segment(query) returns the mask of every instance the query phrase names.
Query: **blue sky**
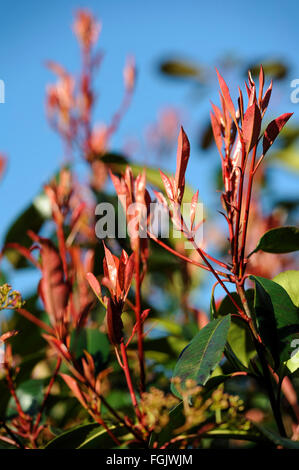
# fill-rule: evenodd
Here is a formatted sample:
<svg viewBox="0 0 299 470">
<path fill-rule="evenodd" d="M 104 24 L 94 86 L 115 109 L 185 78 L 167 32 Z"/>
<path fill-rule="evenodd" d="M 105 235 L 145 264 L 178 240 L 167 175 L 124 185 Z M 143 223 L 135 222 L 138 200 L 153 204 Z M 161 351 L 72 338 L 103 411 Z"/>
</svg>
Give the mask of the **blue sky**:
<svg viewBox="0 0 299 470">
<path fill-rule="evenodd" d="M 167 0 L 159 1 L 121 0 L 83 1 L 71 0 L 44 2 L 33 0 L 1 0 L 0 53 L 0 79 L 4 80 L 6 89 L 6 104 L 0 104 L 0 151 L 5 153 L 9 159 L 8 169 L 0 187 L 1 211 L 1 235 L 21 209 L 27 205 L 58 166 L 62 157 L 62 148 L 59 140 L 48 126 L 45 116 L 44 100 L 46 84 L 53 81 L 53 77 L 43 64 L 48 58 L 62 63 L 71 71 L 78 71 L 79 57 L 78 47 L 70 27 L 76 10 L 81 7 L 88 7 L 104 23 L 98 46 L 106 52 L 104 62 L 96 82 L 100 95 L 96 116 L 98 120 L 108 121 L 121 101 L 123 89 L 122 72 L 125 59 L 128 53 L 135 55 L 139 73 L 137 89 L 130 109 L 113 141 L 113 149 L 120 149 L 128 136 L 142 137 L 146 125 L 156 119 L 157 113 L 161 107 L 168 105 L 187 110 L 184 124 L 192 145 L 195 150 L 195 133 L 208 110 L 198 101 L 193 101 L 189 85 L 165 79 L 157 73 L 156 64 L 161 58 L 173 55 L 184 56 L 201 63 L 214 66 L 223 54 L 232 53 L 249 61 L 272 57 L 283 58 L 291 64 L 291 78 L 299 78 L 298 31 L 299 3 L 295 0 L 281 2 L 253 0 L 249 3 L 237 1 L 217 1 Z M 199 187 L 203 200 L 209 189 L 204 174 L 212 167 L 210 157 L 199 157 L 194 149 L 194 156 L 190 163 L 189 178 L 194 187 Z M 280 87 L 280 93 L 273 97 L 274 112 L 297 112 L 296 106 L 289 101 L 289 80 Z M 216 97 L 217 85 L 214 76 L 209 85 L 212 97 Z M 298 182 L 291 175 L 287 175 L 288 188 L 294 188 Z M 173 169 L 174 162 L 173 158 L 162 164 Z M 217 157 L 214 150 L 212 156 Z"/>
</svg>

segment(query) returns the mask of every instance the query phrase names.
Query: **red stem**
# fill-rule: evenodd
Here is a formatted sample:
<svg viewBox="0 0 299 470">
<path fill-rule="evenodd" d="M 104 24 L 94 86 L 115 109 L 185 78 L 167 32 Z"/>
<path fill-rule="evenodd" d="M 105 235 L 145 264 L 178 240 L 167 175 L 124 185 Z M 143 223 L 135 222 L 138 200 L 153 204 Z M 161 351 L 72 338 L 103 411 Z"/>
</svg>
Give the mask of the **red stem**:
<svg viewBox="0 0 299 470">
<path fill-rule="evenodd" d="M 145 392 L 145 365 L 143 343 L 143 325 L 141 319 L 141 293 L 140 270 L 140 240 L 138 237 L 137 246 L 135 253 L 135 290 L 136 288 L 135 297 L 135 311 L 137 327 L 137 335 L 138 353 L 140 373 L 140 392 L 141 394 Z"/>
<path fill-rule="evenodd" d="M 19 308 L 21 309 L 16 309 L 16 311 L 31 322 L 35 324 L 42 329 L 43 329 L 52 335 L 54 332 L 53 328 L 52 328 L 44 322 L 36 317 L 25 309 L 23 308 Z"/>
<path fill-rule="evenodd" d="M 203 260 L 207 265 L 219 283 L 225 291 L 228 296 L 234 305 L 241 316 L 244 316 L 244 312 L 242 310 L 231 295 L 231 294 L 226 287 L 224 283 L 212 266 L 206 258 L 202 251 L 197 245 L 193 237 L 190 233 L 188 239 L 192 243 L 194 247 Z M 182 217 L 182 222 L 184 227 L 184 231 L 187 235 L 188 229 Z"/>
<path fill-rule="evenodd" d="M 152 239 L 158 244 L 177 257 L 189 263 L 201 268 L 210 272 L 210 271 L 209 267 L 196 261 L 189 258 L 183 255 L 167 245 L 152 234 L 149 231 L 147 232 L 151 239 Z M 224 277 L 229 278 L 229 274 L 216 270 L 215 271 L 216 273 Z"/>
<path fill-rule="evenodd" d="M 240 177 L 238 200 L 237 212 L 235 228 L 234 235 L 232 250 L 234 272 L 237 273 L 239 269 L 238 249 L 240 229 L 240 223 L 242 207 L 243 197 L 244 174 L 246 157 L 244 145 L 242 145 L 242 159 Z"/>
<path fill-rule="evenodd" d="M 37 416 L 33 431 L 33 433 L 37 432 L 38 427 L 41 420 L 42 414 L 49 396 L 52 388 L 56 379 L 58 373 L 61 366 L 62 359 L 60 357 L 57 359 L 57 363 L 53 374 L 50 381 L 46 392 L 39 412 Z"/>
<path fill-rule="evenodd" d="M 250 171 L 248 185 L 246 201 L 245 211 L 243 219 L 243 225 L 242 238 L 240 256 L 239 260 L 240 272 L 239 274 L 242 278 L 244 270 L 244 257 L 245 251 L 246 239 L 248 224 L 249 213 L 251 198 L 253 181 L 254 173 L 255 160 L 257 148 L 256 144 L 253 150 Z"/>
<path fill-rule="evenodd" d="M 125 375 L 133 406 L 135 410 L 136 415 L 140 422 L 142 419 L 141 414 L 138 405 L 135 393 L 132 382 L 129 366 L 127 356 L 126 348 L 123 342 L 123 340 L 120 345 L 120 346 L 122 357 L 124 368 Z"/>
<path fill-rule="evenodd" d="M 57 235 L 59 247 L 59 250 L 62 261 L 64 274 L 66 281 L 68 279 L 67 264 L 66 252 L 66 248 L 63 230 L 63 224 L 59 222 L 56 222 L 57 230 Z"/>
</svg>

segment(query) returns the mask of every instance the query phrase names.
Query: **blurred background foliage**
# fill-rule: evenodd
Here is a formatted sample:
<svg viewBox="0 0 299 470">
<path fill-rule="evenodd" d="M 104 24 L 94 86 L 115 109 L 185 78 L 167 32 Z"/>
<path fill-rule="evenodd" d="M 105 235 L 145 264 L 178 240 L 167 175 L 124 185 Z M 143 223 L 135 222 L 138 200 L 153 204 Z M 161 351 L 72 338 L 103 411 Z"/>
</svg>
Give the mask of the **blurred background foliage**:
<svg viewBox="0 0 299 470">
<path fill-rule="evenodd" d="M 187 182 L 195 189 L 199 189 L 200 200 L 204 202 L 207 221 L 204 228 L 204 241 L 213 255 L 226 252 L 223 221 L 217 211 L 221 209 L 219 195 L 214 191 L 220 189 L 220 163 L 212 137 L 208 111 L 210 98 L 218 102 L 214 66 L 221 70 L 232 90 L 246 79 L 248 68 L 255 77 L 262 62 L 267 84 L 273 78 L 274 91 L 271 110 L 276 115 L 277 108 L 288 105 L 286 111 L 295 111 L 294 116 L 265 160 L 265 168 L 259 173 L 254 194 L 254 203 L 248 244 L 254 248 L 261 235 L 268 229 L 281 224 L 298 225 L 299 195 L 299 122 L 294 105 L 290 100 L 290 84 L 298 67 L 287 54 L 262 55 L 256 45 L 242 57 L 238 50 L 228 53 L 224 51 L 214 60 L 191 58 L 200 56 L 205 45 L 201 39 L 193 50 L 184 49 L 184 33 L 189 21 L 186 17 L 183 30 L 178 29 L 182 52 L 175 54 L 164 52 L 165 47 L 155 37 L 155 24 L 149 42 L 155 44 L 155 65 L 151 68 L 137 64 L 143 86 L 142 73 L 158 77 L 156 88 L 161 85 L 162 93 L 158 94 L 161 104 L 152 120 L 134 135 L 134 126 L 140 111 L 138 107 L 135 115 L 133 98 L 128 116 L 129 124 L 100 159 L 117 173 L 121 173 L 129 161 L 136 175 L 144 165 L 149 168 L 147 172 L 148 181 L 153 187 L 162 189 L 158 168 L 174 171 L 176 139 L 181 121 L 190 132 L 191 152 L 190 167 L 187 173 Z M 148 382 L 164 390 L 169 391 L 169 381 L 179 354 L 209 318 L 211 279 L 193 266 L 184 264 L 152 241 L 150 248 L 148 275 L 143 286 L 143 308 L 150 308 L 145 347 L 148 370 Z M 50 156 L 39 140 L 22 143 L 17 155 L 10 155 L 10 135 L 0 145 L 12 160 L 12 170 L 8 169 L 7 180 L 13 187 L 7 193 L 2 224 L 2 245 L 13 242 L 29 248 L 32 243 L 26 233 L 29 229 L 56 240 L 45 195 L 42 190 L 37 191 L 29 204 L 26 190 L 31 184 L 29 173 L 34 174 L 34 184 L 41 168 L 39 183 L 48 182 L 59 167 L 59 159 L 55 160 L 56 170 L 46 161 Z M 19 398 L 25 403 L 26 412 L 34 414 L 42 397 L 40 391 L 51 375 L 54 359 L 45 356 L 46 344 L 40 333 L 40 329 L 18 314 L 5 312 L 1 313 L 2 330 L 17 330 L 21 333 L 10 340 L 20 368 L 17 380 Z M 126 387 L 105 335 L 96 327 L 103 325 L 105 310 L 97 303 L 92 310 L 90 324 L 83 337 L 73 341 L 78 359 L 85 347 L 95 359 L 99 370 L 111 367 L 114 372 L 103 383 L 111 405 L 130 414 L 130 404 Z M 1 266 L 1 282 L 8 282 L 22 292 L 27 310 L 47 323 L 46 315 L 36 294 L 38 273 L 16 250 L 9 250 Z M 47 404 L 46 414 L 54 424 L 49 430 L 49 436 L 59 435 L 64 427 L 81 422 L 88 417 L 75 399 L 71 397 L 65 384 L 59 377 Z M 226 390 L 239 395 L 245 402 L 246 410 L 258 421 L 271 420 L 270 406 L 266 394 L 249 378 L 239 377 L 226 382 Z M 272 278 L 282 270 L 294 268 L 296 261 L 294 255 L 276 255 L 257 253 L 251 263 L 249 271 L 261 276 Z M 116 205 L 117 199 L 109 182 L 101 188 L 94 188 L 94 196 L 97 202 L 110 201 Z M 13 416 L 14 410 L 4 383 L 0 379 L 0 412 Z M 105 69 L 103 79 L 97 78 L 100 105 L 107 108 L 112 91 L 107 87 Z M 106 17 L 110 15 L 110 21 L 104 21 L 104 31 L 110 28 L 114 15 L 118 15 L 119 2 L 103 2 Z M 248 340 L 233 344 L 241 362 L 249 359 L 251 347 Z M 101 274 L 103 251 L 101 243 L 93 241 L 96 253 L 95 274 Z M 72 166 L 78 173 L 80 181 L 87 181 L 88 169 L 76 159 Z M 180 101 L 160 99 L 166 87 L 180 92 Z M 220 306 L 219 315 L 228 311 L 227 301 L 220 291 L 216 297 Z M 192 252 L 185 252 L 181 241 L 171 239 L 166 242 L 189 257 Z M 36 142 L 38 146 L 38 168 L 34 168 L 35 160 L 29 156 Z M 219 36 L 213 34 L 211 22 L 211 31 L 206 41 L 212 42 L 217 51 Z M 14 125 L 14 138 L 19 139 L 19 129 L 24 125 L 17 116 Z M 111 51 L 106 47 L 111 62 L 115 45 L 122 41 L 126 44 L 125 37 L 116 37 Z M 240 8 L 245 22 L 247 12 L 235 1 L 232 15 L 237 15 Z M 128 311 L 124 316 L 125 329 L 129 330 L 132 325 L 131 315 Z M 153 92 L 149 87 L 145 92 L 142 106 L 146 107 Z M 244 333 L 236 321 L 231 336 L 242 336 Z M 46 15 L 39 8 L 32 21 L 46 20 Z M 7 102 L 4 106 L 10 108 L 11 84 L 7 79 Z M 63 62 L 67 55 L 62 46 L 55 55 Z M 122 239 L 119 244 L 129 252 L 129 239 Z M 132 12 L 137 2 L 126 2 L 128 13 Z M 211 446 L 223 446 L 227 441 L 219 441 L 205 444 Z M 237 16 L 228 17 L 224 20 L 232 26 Z M 223 373 L 230 374 L 226 362 L 221 365 Z M 27 29 L 17 33 L 20 37 L 31 34 Z M 295 373 L 293 382 L 299 386 L 299 373 Z M 11 209 L 9 202 L 12 195 L 16 201 Z M 63 24 L 70 22 L 64 11 Z M 61 154 L 57 144 L 50 148 Z M 6 33 L 5 28 L 1 33 L 3 43 Z M 168 23 L 172 21 L 172 14 L 168 12 Z M 33 119 L 29 124 L 34 129 L 36 123 Z M 5 75 L 5 61 L 0 71 Z M 70 34 L 65 25 L 63 34 Z M 26 169 L 23 180 L 22 170 L 25 164 Z M 54 2 L 54 7 L 58 12 L 60 7 Z M 133 353 L 130 361 L 137 361 Z M 93 330 L 99 336 L 93 339 Z M 129 13 L 126 18 L 130 26 Z M 8 44 L 7 51 L 14 46 Z M 274 117 L 269 114 L 267 121 Z M 174 21 L 178 21 L 176 11 Z"/>
</svg>

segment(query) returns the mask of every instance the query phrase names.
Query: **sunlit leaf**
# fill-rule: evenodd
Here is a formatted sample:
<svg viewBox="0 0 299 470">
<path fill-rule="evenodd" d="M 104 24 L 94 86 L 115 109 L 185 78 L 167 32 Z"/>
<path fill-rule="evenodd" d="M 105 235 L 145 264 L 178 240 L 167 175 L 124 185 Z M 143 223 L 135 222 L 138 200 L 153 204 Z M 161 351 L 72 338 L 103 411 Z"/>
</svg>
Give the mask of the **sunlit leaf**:
<svg viewBox="0 0 299 470">
<path fill-rule="evenodd" d="M 299 271 L 295 270 L 289 270 L 280 273 L 272 279 L 278 284 L 283 287 L 290 297 L 293 303 L 298 307 L 299 307 Z"/>
</svg>

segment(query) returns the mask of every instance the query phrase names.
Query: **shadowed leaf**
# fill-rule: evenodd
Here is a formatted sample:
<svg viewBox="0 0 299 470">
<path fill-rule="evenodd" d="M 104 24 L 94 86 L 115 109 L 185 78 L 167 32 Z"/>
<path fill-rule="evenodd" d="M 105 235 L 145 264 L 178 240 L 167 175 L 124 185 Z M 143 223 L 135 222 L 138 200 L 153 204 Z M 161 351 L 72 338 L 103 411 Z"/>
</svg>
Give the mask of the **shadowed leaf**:
<svg viewBox="0 0 299 470">
<path fill-rule="evenodd" d="M 265 252 L 272 253 L 286 253 L 293 252 L 299 250 L 299 228 L 292 226 L 285 226 L 271 229 L 264 234 L 259 241 L 257 246 L 254 252 L 261 250 Z"/>
<path fill-rule="evenodd" d="M 227 339 L 231 319 L 229 314 L 222 319 L 214 320 L 207 325 L 196 335 L 188 346 L 182 351 L 172 376 L 180 378 L 181 382 L 180 386 L 184 389 L 186 380 L 190 379 L 195 381 L 199 385 L 204 385 L 221 359 Z M 181 397 L 173 382 L 171 388 L 176 396 Z"/>
</svg>

